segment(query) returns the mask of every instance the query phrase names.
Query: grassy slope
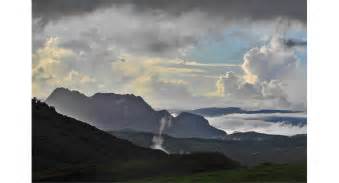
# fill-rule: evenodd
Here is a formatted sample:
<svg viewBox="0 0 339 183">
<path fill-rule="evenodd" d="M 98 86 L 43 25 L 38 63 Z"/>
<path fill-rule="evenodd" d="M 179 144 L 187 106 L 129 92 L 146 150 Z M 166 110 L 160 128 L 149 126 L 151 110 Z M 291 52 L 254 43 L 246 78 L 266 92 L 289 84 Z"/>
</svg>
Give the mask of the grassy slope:
<svg viewBox="0 0 339 183">
<path fill-rule="evenodd" d="M 307 157 L 306 150 L 307 152 L 307 137 L 303 135 L 294 136 L 292 137 L 260 134 L 260 135 L 252 133 L 246 133 L 246 140 L 230 140 L 232 139 L 224 140 L 207 139 L 189 138 L 176 138 L 165 135 L 163 137 L 164 140 L 163 147 L 168 151 L 175 154 L 185 152 L 219 152 L 247 166 L 252 166 L 267 162 L 279 164 L 301 162 L 306 161 Z M 137 145 L 144 147 L 150 147 L 152 143 L 153 134 L 147 133 L 128 131 L 108 132 L 119 138 L 125 139 Z M 242 134 L 234 134 L 226 136 L 230 138 L 240 138 Z M 259 137 L 267 139 L 265 140 L 254 140 Z"/>
<path fill-rule="evenodd" d="M 263 164 L 249 169 L 245 168 L 233 170 L 211 171 L 213 172 L 197 173 L 192 175 L 186 176 L 157 177 L 144 179 L 137 181 L 132 181 L 129 183 L 148 183 L 155 182 L 160 183 L 167 182 L 190 183 L 207 183 L 225 183 L 248 182 L 306 182 L 307 169 L 306 163 L 302 164 L 292 164 L 294 165 L 283 164 L 277 165 L 279 164 Z"/>
</svg>

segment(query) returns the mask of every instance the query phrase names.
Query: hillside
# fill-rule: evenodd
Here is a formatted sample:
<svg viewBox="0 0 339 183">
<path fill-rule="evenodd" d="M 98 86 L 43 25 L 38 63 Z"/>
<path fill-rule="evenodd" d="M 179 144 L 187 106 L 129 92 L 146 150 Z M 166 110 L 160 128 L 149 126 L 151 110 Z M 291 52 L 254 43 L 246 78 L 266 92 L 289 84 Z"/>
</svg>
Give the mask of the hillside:
<svg viewBox="0 0 339 183">
<path fill-rule="evenodd" d="M 154 150 L 137 146 L 125 140 L 119 139 L 90 125 L 69 117 L 57 113 L 54 108 L 33 98 L 32 103 L 32 136 L 33 180 L 58 181 L 114 181 L 129 180 L 157 175 L 187 175 L 196 172 L 234 168 L 238 167 L 238 163 L 225 157 L 224 155 L 215 153 L 199 153 L 188 155 L 168 155 L 158 150 Z"/>
<path fill-rule="evenodd" d="M 228 135 L 223 139 L 210 139 L 188 138 L 175 138 L 167 135 L 163 136 L 163 148 L 171 153 L 183 153 L 202 152 L 217 152 L 222 153 L 228 157 L 238 161 L 245 165 L 251 166 L 266 162 L 277 163 L 291 163 L 302 162 L 307 159 L 307 139 L 306 135 L 298 135 L 290 137 L 287 136 L 262 134 L 254 132 L 247 132 L 245 133 L 236 133 Z M 129 131 L 121 131 L 117 132 L 109 132 L 112 134 L 120 138 L 128 140 L 139 146 L 145 147 L 149 147 L 153 144 L 152 140 L 154 134 Z"/>
<path fill-rule="evenodd" d="M 300 183 L 307 182 L 307 167 L 306 163 L 292 164 L 269 164 L 265 163 L 254 167 L 234 170 L 225 170 L 193 174 L 195 175 L 183 176 L 176 176 L 160 177 L 154 177 L 135 181 L 131 181 L 128 183 L 151 183 L 155 182 L 160 183 L 167 183 L 171 182 L 180 183 L 230 183 L 268 182 L 277 182 L 281 183 L 296 182 Z"/>
<path fill-rule="evenodd" d="M 122 95 L 111 93 L 97 93 L 92 96 L 88 97 L 77 91 L 72 91 L 65 88 L 56 88 L 46 100 L 46 103 L 55 107 L 58 112 L 75 118 L 95 126 L 100 129 L 105 130 L 118 131 L 116 130 L 131 129 L 137 131 L 144 132 L 159 133 L 161 128 L 163 133 L 176 137 L 218 138 L 223 138 L 226 134 L 225 132 L 211 126 L 206 119 L 198 115 L 187 113 L 183 113 L 176 117 L 172 117 L 169 112 L 165 110 L 157 111 L 145 102 L 142 97 L 131 95 L 133 94 Z"/>
</svg>

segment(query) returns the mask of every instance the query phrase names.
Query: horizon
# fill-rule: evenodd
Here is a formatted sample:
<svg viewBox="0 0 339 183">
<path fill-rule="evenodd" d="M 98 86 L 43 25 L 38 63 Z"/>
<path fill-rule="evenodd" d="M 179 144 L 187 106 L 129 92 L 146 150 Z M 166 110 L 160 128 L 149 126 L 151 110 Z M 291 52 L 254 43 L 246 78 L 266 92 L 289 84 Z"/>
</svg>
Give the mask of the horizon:
<svg viewBox="0 0 339 183">
<path fill-rule="evenodd" d="M 296 112 L 299 113 L 307 113 L 307 111 L 299 110 L 293 110 L 282 108 L 254 108 L 246 107 L 234 106 L 230 106 L 224 105 L 226 106 L 206 106 L 198 108 L 156 108 L 152 106 L 151 107 L 156 110 L 166 110 L 170 112 L 171 111 L 179 111 L 183 112 L 191 110 L 203 109 L 208 108 L 238 108 L 244 110 L 252 111 L 269 110 L 283 110 L 290 111 L 294 113 Z M 135 95 L 132 93 L 121 93 L 105 92 L 101 92 L 99 91 L 95 93 L 88 95 L 79 90 L 67 88 L 65 87 L 57 87 L 45 98 L 39 98 L 35 96 L 32 96 L 32 98 L 35 98 L 41 101 L 46 101 L 50 95 L 58 89 L 63 89 L 70 92 L 76 92 L 85 96 L 89 98 L 92 97 L 97 94 L 110 94 L 119 95 L 123 96 L 130 95 L 137 97 L 141 97 L 146 103 L 150 105 L 144 98 L 144 97 L 139 95 Z"/>
<path fill-rule="evenodd" d="M 96 106 L 96 108 L 101 108 L 105 111 L 107 104 L 114 106 L 122 111 L 123 114 L 129 114 L 130 112 L 129 107 L 136 106 L 133 104 L 138 104 L 137 110 L 142 111 L 146 108 L 151 107 L 153 112 L 167 111 L 168 114 L 175 118 L 184 113 L 189 113 L 203 118 L 212 126 L 229 134 L 236 132 L 247 132 L 254 131 L 259 133 L 277 135 L 293 136 L 299 134 L 307 134 L 307 111 L 300 111 L 284 109 L 257 109 L 253 109 L 230 106 L 218 107 L 205 106 L 200 108 L 184 109 L 155 108 L 151 105 L 141 96 L 130 94 L 102 93 L 99 92 L 89 96 L 77 90 L 73 90 L 63 87 L 59 87 L 54 90 L 44 102 L 55 107 L 60 113 L 75 117 L 79 117 L 82 119 L 78 112 L 71 112 L 75 108 L 82 108 L 87 109 Z M 111 96 L 111 98 L 105 97 L 105 102 L 95 96 L 101 96 L 99 95 Z M 106 127 L 102 127 L 102 130 L 107 130 Z M 139 103 L 139 97 L 143 101 Z M 61 101 L 69 101 L 66 103 Z M 148 113 L 144 111 L 145 115 Z M 109 109 L 114 110 L 118 109 Z"/>
</svg>

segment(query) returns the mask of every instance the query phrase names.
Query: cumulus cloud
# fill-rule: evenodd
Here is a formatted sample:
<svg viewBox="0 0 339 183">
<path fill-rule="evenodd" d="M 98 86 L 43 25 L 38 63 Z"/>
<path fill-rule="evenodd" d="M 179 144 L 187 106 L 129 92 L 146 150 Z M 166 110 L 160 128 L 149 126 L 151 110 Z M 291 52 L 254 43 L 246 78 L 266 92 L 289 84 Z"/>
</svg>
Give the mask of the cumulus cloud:
<svg viewBox="0 0 339 183">
<path fill-rule="evenodd" d="M 217 96 L 226 97 L 247 98 L 257 98 L 258 92 L 258 87 L 257 89 L 255 85 L 252 85 L 246 82 L 238 75 L 233 72 L 228 72 L 224 75 L 220 76 L 216 83 L 217 92 Z"/>
<path fill-rule="evenodd" d="M 298 61 L 293 50 L 287 49 L 283 46 L 282 41 L 274 37 L 268 45 L 263 46 L 259 48 L 258 47 L 250 49 L 244 56 L 244 62 L 242 66 L 246 74 L 244 77 L 249 82 L 254 84 L 256 80 L 263 81 L 267 81 L 279 79 L 283 78 L 292 73 L 296 70 Z M 248 79 L 253 78 L 255 79 Z"/>
<path fill-rule="evenodd" d="M 244 62 L 242 66 L 245 72 L 244 78 L 256 78 L 256 82 L 261 84 L 261 92 L 265 98 L 277 98 L 281 104 L 288 105 L 288 103 L 292 102 L 296 105 L 301 105 L 306 106 L 306 67 L 300 67 L 301 64 L 296 55 L 296 50 L 285 46 L 284 41 L 278 37 L 273 37 L 269 44 L 259 48 L 254 48 L 245 54 L 244 58 Z M 295 93 L 301 93 L 302 96 L 298 96 L 299 100 L 294 97 Z"/>
<path fill-rule="evenodd" d="M 274 36 L 268 44 L 263 46 L 250 49 L 244 56 L 244 61 L 241 67 L 243 70 L 243 75 L 229 72 L 224 75 L 220 76 L 216 83 L 216 90 L 217 96 L 235 98 L 241 100 L 241 99 L 252 100 L 261 100 L 261 106 L 268 105 L 275 106 L 279 108 L 288 108 L 293 107 L 305 109 L 306 105 L 306 79 L 305 75 L 300 74 L 300 68 L 298 68 L 298 63 L 301 62 L 297 59 L 295 50 L 290 47 L 286 47 L 284 40 Z M 302 96 L 295 97 L 295 93 L 302 93 Z M 300 84 L 298 87 L 296 82 Z"/>
<path fill-rule="evenodd" d="M 261 92 L 264 97 L 272 98 L 281 97 L 279 96 L 284 96 L 286 95 L 283 90 L 283 83 L 277 80 L 271 80 L 268 82 L 265 81 L 261 83 L 262 87 Z"/>
</svg>

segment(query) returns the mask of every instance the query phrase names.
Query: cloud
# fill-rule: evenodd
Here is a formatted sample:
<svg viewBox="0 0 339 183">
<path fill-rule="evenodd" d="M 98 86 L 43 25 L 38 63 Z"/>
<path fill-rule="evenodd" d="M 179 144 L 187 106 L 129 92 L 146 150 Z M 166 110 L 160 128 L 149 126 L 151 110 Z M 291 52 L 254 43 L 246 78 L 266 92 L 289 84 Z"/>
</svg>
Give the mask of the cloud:
<svg viewBox="0 0 339 183">
<path fill-rule="evenodd" d="M 248 82 L 245 77 L 247 74 L 240 65 L 230 65 L 226 64 L 221 67 L 215 67 L 219 64 L 201 64 L 191 61 L 184 63 L 179 59 L 170 59 L 158 57 L 149 57 L 127 54 L 122 54 L 114 50 L 88 51 L 82 53 L 83 49 L 89 48 L 78 49 L 72 48 L 73 44 L 78 45 L 82 42 L 62 42 L 61 39 L 50 38 L 45 41 L 44 47 L 37 50 L 33 55 L 33 71 L 34 95 L 48 95 L 50 91 L 56 87 L 62 86 L 77 89 L 89 95 L 99 91 L 104 92 L 127 93 L 132 93 L 143 96 L 151 105 L 160 108 L 181 108 L 188 109 L 211 106 L 241 106 L 263 108 L 289 108 L 297 103 L 303 102 L 290 97 L 291 93 L 295 93 L 296 89 L 300 89 L 295 82 L 291 87 L 289 78 L 283 80 L 285 74 L 289 75 L 293 69 L 284 71 L 282 75 L 275 75 L 271 76 L 266 73 L 260 73 L 266 69 L 257 68 L 261 66 L 260 61 L 263 61 L 275 67 L 275 61 L 279 64 L 284 62 L 285 58 L 289 59 L 292 56 L 284 56 L 290 54 L 290 48 L 275 48 L 279 45 L 283 47 L 283 43 L 278 44 L 272 41 L 267 45 L 257 48 L 260 52 L 264 47 L 270 53 L 260 54 L 244 61 L 252 62 L 245 68 L 258 78 L 254 83 Z M 227 69 L 232 69 L 219 77 L 216 71 L 223 72 Z M 96 45 L 91 45 L 91 50 L 101 48 L 100 44 Z M 267 58 L 277 58 L 277 55 L 283 55 L 279 60 L 271 60 Z M 100 64 L 96 64 L 97 57 L 102 58 L 108 57 L 100 61 Z M 257 69 L 255 73 L 253 67 Z M 214 91 L 212 87 L 217 87 Z M 280 52 L 289 52 L 287 54 Z M 82 54 L 86 54 L 85 58 Z M 302 108 L 306 107 L 302 104 Z"/>
<path fill-rule="evenodd" d="M 136 93 L 148 99 L 152 106 L 161 107 L 195 108 L 197 107 L 235 105 L 264 107 L 265 106 L 282 107 L 291 106 L 290 102 L 297 103 L 304 103 L 304 94 L 297 94 L 296 88 L 306 91 L 299 86 L 306 86 L 304 80 L 298 72 L 298 61 L 295 57 L 294 50 L 302 44 L 298 39 L 283 39 L 274 41 L 262 46 L 254 48 L 247 52 L 244 64 L 227 64 L 227 60 L 221 60 L 226 63 L 212 63 L 207 54 L 203 64 L 186 55 L 201 41 L 207 40 L 216 41 L 223 38 L 226 29 L 241 29 L 246 26 L 249 30 L 261 32 L 265 29 L 269 29 L 260 35 L 259 42 L 255 35 L 250 46 L 261 44 L 276 22 L 280 25 L 277 32 L 300 26 L 305 32 L 306 16 L 306 1 L 293 0 L 274 2 L 270 0 L 205 1 L 201 0 L 175 1 L 137 1 L 129 0 L 125 1 L 49 0 L 33 0 L 33 83 L 35 94 L 40 95 L 48 95 L 50 90 L 58 84 L 77 89 L 89 95 L 95 92 Z M 49 46 L 45 46 L 52 36 L 59 39 Z M 224 52 L 233 52 L 227 48 Z M 247 29 L 242 36 L 248 34 Z M 242 55 L 243 51 L 236 54 Z M 232 28 L 234 24 L 238 26 Z"/>
<path fill-rule="evenodd" d="M 149 12 L 157 16 L 163 14 L 167 14 L 170 16 L 180 16 L 188 12 L 194 11 L 198 10 L 212 17 L 223 17 L 223 19 L 241 19 L 262 20 L 273 19 L 279 17 L 284 17 L 301 21 L 306 23 L 306 0 L 286 0 L 282 1 L 260 0 L 226 0 L 222 1 L 218 0 L 188 0 L 182 1 L 152 0 L 127 0 L 123 1 L 99 0 L 94 1 L 90 0 L 33 0 L 32 6 L 33 8 L 33 17 L 40 20 L 40 24 L 44 25 L 51 21 L 55 21 L 62 18 L 72 16 L 81 16 L 100 10 L 115 7 L 119 8 L 129 6 L 133 8 L 135 12 L 143 13 L 147 13 Z"/>
<path fill-rule="evenodd" d="M 184 107 L 190 108 L 212 102 L 202 97 L 195 97 L 194 95 L 199 92 L 204 93 L 200 89 L 209 89 L 205 86 L 211 84 L 214 78 L 207 77 L 204 82 L 201 78 L 204 74 L 208 75 L 210 67 L 183 65 L 178 59 L 170 59 L 155 57 L 145 57 L 126 54 L 119 54 L 113 50 L 109 51 L 103 50 L 97 52 L 91 51 L 82 53 L 82 49 L 72 48 L 73 44 L 69 44 L 61 39 L 50 37 L 45 42 L 43 47 L 36 50 L 33 54 L 33 95 L 38 97 L 45 98 L 54 88 L 63 86 L 72 89 L 79 90 L 88 95 L 98 92 L 132 93 L 143 96 L 152 106 L 165 108 L 172 107 Z M 100 64 L 97 64 L 97 58 L 104 58 L 111 53 L 112 57 L 109 56 L 105 59 L 100 60 Z M 201 87 L 193 87 L 194 83 L 199 83 Z M 70 42 L 76 45 L 81 44 L 81 42 Z M 90 49 L 102 48 L 95 45 Z"/>
<path fill-rule="evenodd" d="M 217 91 L 216 92 L 216 96 L 224 97 L 229 98 L 246 100 L 251 99 L 259 99 L 261 96 L 260 92 L 260 88 L 256 85 L 252 85 L 252 84 L 246 82 L 239 74 L 235 74 L 234 72 L 228 72 L 224 75 L 220 76 L 218 80 L 216 82 L 216 87 Z M 212 95 L 213 97 L 213 92 Z"/>
<path fill-rule="evenodd" d="M 276 38 L 272 38 L 271 42 L 267 45 L 260 47 L 253 48 L 247 52 L 244 56 L 244 62 L 242 66 L 246 74 L 244 79 L 252 78 L 256 78 L 252 80 L 246 80 L 251 83 L 257 80 L 262 81 L 267 81 L 280 79 L 287 76 L 289 74 L 295 72 L 297 63 L 298 61 L 293 50 L 286 49 L 281 41 Z"/>
<path fill-rule="evenodd" d="M 119 57 L 124 58 L 124 62 L 112 62 L 112 68 L 113 72 L 118 72 L 131 77 L 136 77 L 142 75 L 148 75 L 146 76 L 155 75 L 160 75 L 160 74 L 165 76 L 174 74 L 178 76 L 183 75 L 200 74 L 206 71 L 198 67 L 182 67 L 181 63 L 174 59 L 170 59 L 155 57 L 144 57 L 124 54 Z"/>
<path fill-rule="evenodd" d="M 250 103 L 258 103 L 259 107 L 268 106 L 280 108 L 298 108 L 301 110 L 305 110 L 306 106 L 306 76 L 302 74 L 300 68 L 298 68 L 299 60 L 297 59 L 295 50 L 291 47 L 287 48 L 283 39 L 278 38 L 274 36 L 268 44 L 250 49 L 244 56 L 244 61 L 242 65 L 243 74 L 228 72 L 226 74 L 219 77 L 216 82 L 216 91 L 211 95 L 222 97 L 220 100 L 225 100 L 222 98 L 233 98 L 233 100 L 246 100 Z M 300 93 L 300 95 L 296 95 L 295 93 Z"/>
<path fill-rule="evenodd" d="M 130 55 L 126 55 L 122 57 L 127 61 L 123 62 L 116 62 L 112 63 L 112 69 L 114 73 L 119 73 L 120 77 L 124 78 L 124 82 L 121 86 L 127 91 L 134 93 L 134 94 L 143 96 L 146 101 L 157 108 L 193 108 L 198 105 L 202 106 L 206 104 L 206 102 L 210 103 L 211 101 L 201 96 L 194 96 L 200 91 L 200 87 L 193 87 L 193 82 L 201 80 L 199 76 L 203 75 L 206 70 L 202 70 L 198 68 L 183 67 L 178 60 L 169 60 L 161 58 L 137 57 Z M 200 82 L 200 86 L 205 86 L 204 84 Z M 208 79 L 212 80 L 215 78 L 210 78 Z"/>
<path fill-rule="evenodd" d="M 244 59 L 243 67 L 245 74 L 244 76 L 245 80 L 250 77 L 256 78 L 256 83 L 260 83 L 262 88 L 261 91 L 265 98 L 277 98 L 281 104 L 288 105 L 288 103 L 292 103 L 295 105 L 306 107 L 306 67 L 301 65 L 302 64 L 296 55 L 298 48 L 286 47 L 283 40 L 278 37 L 273 37 L 269 44 L 261 47 L 252 49 L 245 54 Z"/>
<path fill-rule="evenodd" d="M 216 83 L 217 90 L 217 94 L 220 96 L 228 96 L 232 95 L 237 94 L 238 87 L 241 83 L 241 81 L 239 77 L 232 72 L 227 72 L 224 76 L 220 76 Z"/>
<path fill-rule="evenodd" d="M 71 85 L 74 86 L 74 83 L 77 82 L 81 83 L 79 84 L 95 83 L 96 81 L 96 80 L 86 75 L 84 75 L 76 71 L 72 70 L 72 71 L 68 73 L 68 74 L 64 79 L 64 81 L 71 82 L 75 82 Z"/>
<path fill-rule="evenodd" d="M 174 99 L 178 100 L 184 100 L 191 97 L 191 93 L 188 89 L 187 83 L 181 80 L 170 80 L 160 79 L 157 75 L 145 76 L 146 75 L 139 77 L 133 82 L 135 92 L 140 95 L 145 96 L 153 101 L 167 103 L 169 106 L 168 102 Z M 161 105 L 162 104 L 158 104 L 157 106 Z"/>
<path fill-rule="evenodd" d="M 208 29 L 222 26 L 221 24 L 211 21 L 201 12 L 192 12 L 186 13 L 180 17 L 155 16 L 151 14 L 140 16 L 129 7 L 117 8 L 97 12 L 84 16 L 65 19 L 62 19 L 54 24 L 47 24 L 44 29 L 40 31 L 34 31 L 33 40 L 35 47 L 38 47 L 42 40 L 51 35 L 61 37 L 67 43 L 61 43 L 67 46 L 77 49 L 86 49 L 83 51 L 97 51 L 101 49 L 94 49 L 99 46 L 104 50 L 111 48 L 115 49 L 120 52 L 126 52 L 130 54 L 137 54 L 143 56 L 151 56 L 174 57 L 182 53 L 185 49 L 189 49 L 192 45 L 196 44 L 200 38 L 208 33 L 212 33 Z M 33 29 L 37 29 L 38 25 L 33 25 Z M 201 22 L 204 22 L 205 26 L 201 27 Z M 85 24 L 81 22 L 86 22 Z"/>
<path fill-rule="evenodd" d="M 54 37 L 50 37 L 52 38 L 47 39 L 45 43 L 43 48 L 38 49 L 34 54 L 33 52 L 33 60 L 32 58 L 33 66 L 33 81 L 41 79 L 45 80 L 50 78 L 54 78 L 53 73 L 57 71 L 58 67 L 57 66 L 73 57 L 74 55 L 75 54 L 71 51 L 73 50 L 66 49 L 59 47 L 59 39 Z M 62 74 L 64 73 L 59 73 Z"/>
<path fill-rule="evenodd" d="M 39 19 L 40 25 L 44 25 L 50 21 L 55 20 L 57 20 L 62 17 L 82 15 L 83 14 L 89 13 L 94 11 L 98 9 L 99 8 L 103 8 L 107 7 L 111 5 L 113 1 L 105 0 L 95 0 L 97 1 L 89 0 L 32 0 L 33 19 L 34 18 Z"/>
<path fill-rule="evenodd" d="M 261 83 L 261 92 L 263 96 L 263 97 L 268 98 L 277 98 L 286 96 L 286 95 L 283 89 L 283 85 L 284 85 L 281 81 L 275 80 L 271 80 L 268 82 L 265 81 Z"/>
<path fill-rule="evenodd" d="M 71 63 L 73 59 L 76 59 L 76 54 L 72 50 L 60 47 L 59 39 L 55 37 L 51 37 L 45 41 L 44 47 L 37 50 L 33 54 L 33 63 L 32 67 L 33 72 L 32 76 L 33 86 L 33 96 L 36 96 L 44 98 L 55 88 L 60 86 L 67 87 L 74 89 L 88 90 L 95 89 L 96 81 L 95 79 L 85 74 L 75 70 L 71 67 L 67 67 L 67 64 Z"/>
<path fill-rule="evenodd" d="M 84 48 L 97 41 L 109 47 L 115 47 L 121 49 L 121 51 L 136 54 L 142 54 L 148 56 L 164 56 L 169 58 L 180 55 L 183 56 L 182 50 L 188 49 L 195 46 L 201 39 L 207 36 L 218 38 L 223 33 L 224 29 L 232 24 L 254 24 L 258 22 L 275 21 L 282 19 L 289 22 L 287 26 L 298 22 L 305 25 L 306 21 L 306 0 L 287 0 L 281 1 L 261 0 L 195 0 L 175 1 L 159 0 L 155 1 L 151 0 L 128 0 L 124 1 L 98 0 L 94 1 L 90 0 L 33 0 L 33 27 L 34 39 L 33 46 L 34 48 L 41 44 L 41 39 L 45 39 L 44 34 L 57 36 L 73 42 L 73 47 L 80 47 Z M 82 43 L 78 44 L 80 39 Z"/>
<path fill-rule="evenodd" d="M 268 118 L 273 117 L 278 117 L 282 119 L 287 117 L 296 118 L 302 118 L 303 121 L 305 117 L 306 119 L 306 114 L 300 113 L 296 114 L 293 113 L 289 114 L 233 114 L 217 117 L 206 117 L 212 126 L 225 130 L 227 133 L 242 132 L 255 131 L 260 133 L 273 134 L 282 135 L 286 135 L 307 134 L 307 125 L 295 125 L 284 122 L 286 121 L 274 122 L 270 122 L 264 121 Z"/>
</svg>

